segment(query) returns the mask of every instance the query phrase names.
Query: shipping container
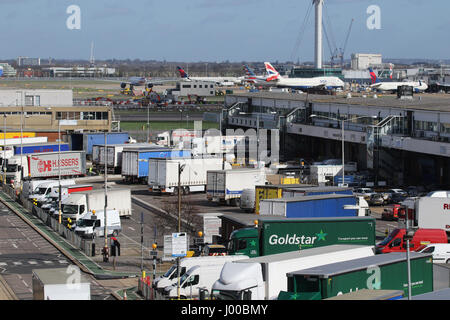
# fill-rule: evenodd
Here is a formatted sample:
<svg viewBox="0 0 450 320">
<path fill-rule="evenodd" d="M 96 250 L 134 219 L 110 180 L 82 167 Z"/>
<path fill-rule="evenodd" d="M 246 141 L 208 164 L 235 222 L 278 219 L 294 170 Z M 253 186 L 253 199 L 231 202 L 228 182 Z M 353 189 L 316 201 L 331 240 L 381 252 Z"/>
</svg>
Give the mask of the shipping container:
<svg viewBox="0 0 450 320">
<path fill-rule="evenodd" d="M 6 138 L 5 135 L 2 131 L 2 133 L 0 133 L 0 140 L 9 139 L 20 139 L 21 137 L 21 132 L 6 132 Z M 22 138 L 31 138 L 36 137 L 36 133 L 34 132 L 22 132 Z"/>
<path fill-rule="evenodd" d="M 357 216 L 359 212 L 355 209 L 344 209 L 345 204 L 346 205 L 356 206 L 356 197 L 352 195 L 326 194 L 321 195 L 305 196 L 300 196 L 284 199 L 271 199 L 261 200 L 260 205 L 260 215 L 284 216 L 288 218 L 328 217 L 351 216 Z"/>
<path fill-rule="evenodd" d="M 155 146 L 153 147 L 128 147 L 123 149 L 122 154 L 122 163 L 121 174 L 125 180 L 134 182 L 137 181 L 148 183 L 148 159 L 153 158 L 178 159 L 179 158 L 191 158 L 191 150 L 176 150 L 165 147 Z"/>
<path fill-rule="evenodd" d="M 378 255 L 341 262 L 324 265 L 317 267 L 287 273 L 288 281 L 287 291 L 280 291 L 279 300 L 318 300 L 325 299 L 362 289 L 379 290 L 403 290 L 405 296 L 408 296 L 408 283 L 407 262 L 406 255 L 401 253 L 391 253 L 383 255 Z M 433 291 L 433 270 L 432 255 L 414 252 L 410 252 L 411 279 L 411 295 L 413 296 Z"/>
<path fill-rule="evenodd" d="M 92 149 L 93 145 L 98 144 L 105 144 L 105 133 L 74 133 L 69 136 L 69 144 L 71 150 L 81 150 L 85 151 L 87 157 L 91 160 L 92 154 Z M 129 136 L 128 132 L 106 132 L 107 138 L 106 144 L 120 144 L 125 143 L 129 141 Z"/>
<path fill-rule="evenodd" d="M 257 227 L 245 228 L 236 230 L 231 233 L 228 245 L 229 254 L 241 254 L 253 257 L 305 249 L 335 244 L 375 245 L 375 219 L 371 217 L 345 217 L 323 218 L 280 218 L 258 217 L 258 222 Z"/>
<path fill-rule="evenodd" d="M 244 189 L 253 188 L 257 185 L 264 184 L 266 181 L 264 169 L 228 169 L 226 170 L 212 170 L 207 172 L 207 199 L 213 201 L 224 201 L 231 204 L 239 206 L 239 199 Z"/>
<path fill-rule="evenodd" d="M 266 185 L 256 186 L 255 189 L 256 194 L 255 201 L 255 213 L 260 214 L 260 201 L 264 199 L 273 199 L 286 198 L 298 196 L 312 195 L 329 194 L 346 194 L 350 195 L 354 193 L 351 188 L 336 187 L 319 187 L 310 185 L 294 184 L 283 184 L 279 185 Z"/>
<path fill-rule="evenodd" d="M 37 178 L 44 178 L 57 177 L 61 174 L 61 177 L 69 177 L 84 176 L 86 173 L 86 159 L 84 151 L 65 151 L 67 152 L 62 152 L 40 153 L 27 155 L 28 172 L 24 174 L 24 178 L 32 179 Z M 60 160 L 60 166 L 58 166 L 58 160 Z"/>
<path fill-rule="evenodd" d="M 69 151 L 69 144 L 67 143 L 39 143 L 37 144 L 22 144 L 22 148 L 20 145 L 15 145 L 14 148 L 14 154 L 17 155 L 23 154 L 42 153 L 52 152 L 65 151 Z"/>
</svg>

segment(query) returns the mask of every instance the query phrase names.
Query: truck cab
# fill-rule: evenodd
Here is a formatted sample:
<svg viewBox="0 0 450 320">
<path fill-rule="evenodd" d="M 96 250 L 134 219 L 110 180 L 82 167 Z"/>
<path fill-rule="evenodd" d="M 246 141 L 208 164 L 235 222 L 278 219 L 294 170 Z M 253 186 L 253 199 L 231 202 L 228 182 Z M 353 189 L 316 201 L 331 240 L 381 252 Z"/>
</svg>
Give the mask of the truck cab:
<svg viewBox="0 0 450 320">
<path fill-rule="evenodd" d="M 85 214 L 87 209 L 86 196 L 82 194 L 75 193 L 66 198 L 62 201 L 62 212 L 63 216 L 65 219 L 69 218 L 75 221 L 79 219 Z"/>
<path fill-rule="evenodd" d="M 257 228 L 252 227 L 250 228 L 245 228 L 236 230 L 231 233 L 227 248 L 228 248 L 228 254 L 233 255 L 246 255 L 250 257 L 256 257 L 260 255 L 259 244 L 259 233 Z"/>
<path fill-rule="evenodd" d="M 94 210 L 85 214 L 82 218 L 77 221 L 75 229 L 75 233 L 83 237 L 89 238 L 104 237 L 105 219 L 104 211 L 96 211 Z M 107 231 L 108 235 L 117 236 L 121 229 L 121 223 L 119 213 L 117 210 L 107 210 Z"/>
<path fill-rule="evenodd" d="M 410 251 L 415 251 L 420 247 L 432 243 L 448 243 L 448 239 L 445 230 L 439 229 L 417 229 L 410 243 Z M 376 253 L 406 252 L 406 242 L 404 239 L 407 230 L 398 228 L 392 231 L 384 240 L 376 245 Z"/>
</svg>

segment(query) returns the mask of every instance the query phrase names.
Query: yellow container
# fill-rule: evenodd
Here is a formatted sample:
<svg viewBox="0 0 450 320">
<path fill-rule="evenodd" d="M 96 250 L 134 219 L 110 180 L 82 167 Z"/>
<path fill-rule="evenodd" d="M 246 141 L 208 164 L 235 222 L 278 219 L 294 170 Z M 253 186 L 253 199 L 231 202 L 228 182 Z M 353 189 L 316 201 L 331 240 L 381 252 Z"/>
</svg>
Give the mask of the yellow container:
<svg viewBox="0 0 450 320">
<path fill-rule="evenodd" d="M 19 132 L 6 132 L 6 137 L 4 137 L 4 133 L 0 133 L 0 139 L 2 140 L 6 138 L 7 139 L 19 138 L 21 137 L 21 133 Z M 34 132 L 23 132 L 23 138 L 34 137 L 36 137 L 36 133 Z"/>
<path fill-rule="evenodd" d="M 256 186 L 255 189 L 255 213 L 258 214 L 260 213 L 260 200 L 269 199 L 274 199 L 281 198 L 282 196 L 282 188 L 278 186 L 272 185 L 266 185 L 262 186 Z"/>
</svg>

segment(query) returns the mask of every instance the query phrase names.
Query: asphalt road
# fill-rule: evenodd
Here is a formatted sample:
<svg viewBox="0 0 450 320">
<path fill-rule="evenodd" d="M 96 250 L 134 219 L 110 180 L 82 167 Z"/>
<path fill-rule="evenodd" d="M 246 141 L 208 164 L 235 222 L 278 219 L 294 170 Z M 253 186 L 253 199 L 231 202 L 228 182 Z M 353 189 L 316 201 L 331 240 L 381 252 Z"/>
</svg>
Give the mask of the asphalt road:
<svg viewBox="0 0 450 320">
<path fill-rule="evenodd" d="M 11 288 L 19 300 L 32 300 L 32 269 L 57 268 L 66 268 L 73 264 L 47 241 L 5 206 L 0 203 L 0 274 Z M 91 299 L 96 300 L 112 299 L 108 288 L 106 288 L 94 279 L 91 279 Z"/>
</svg>

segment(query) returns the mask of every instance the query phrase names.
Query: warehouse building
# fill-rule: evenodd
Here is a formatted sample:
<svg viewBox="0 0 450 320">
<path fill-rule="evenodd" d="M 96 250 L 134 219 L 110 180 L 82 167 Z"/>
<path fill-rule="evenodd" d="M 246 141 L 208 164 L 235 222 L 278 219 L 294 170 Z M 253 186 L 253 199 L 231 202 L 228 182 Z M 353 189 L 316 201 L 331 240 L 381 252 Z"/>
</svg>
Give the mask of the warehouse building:
<svg viewBox="0 0 450 320">
<path fill-rule="evenodd" d="M 357 162 L 359 170 L 367 170 L 373 174 L 375 182 L 383 180 L 390 184 L 401 185 L 429 184 L 444 185 L 450 180 L 450 99 L 444 95 L 435 95 L 425 94 L 408 99 L 399 99 L 395 96 L 389 95 L 376 98 L 372 97 L 357 97 L 347 98 L 341 95 L 333 96 L 262 92 L 256 93 L 230 94 L 225 97 L 225 111 L 221 128 L 239 129 L 272 129 L 279 130 L 280 142 L 280 156 L 287 160 L 303 158 L 323 159 L 342 158 L 342 120 L 344 120 L 345 161 Z"/>
<path fill-rule="evenodd" d="M 41 89 L 37 90 L 24 90 L 20 89 L 16 90 L 10 89 L 5 90 L 0 90 L 0 106 L 68 106 L 73 104 L 73 94 L 72 90 L 45 90 Z"/>
</svg>

